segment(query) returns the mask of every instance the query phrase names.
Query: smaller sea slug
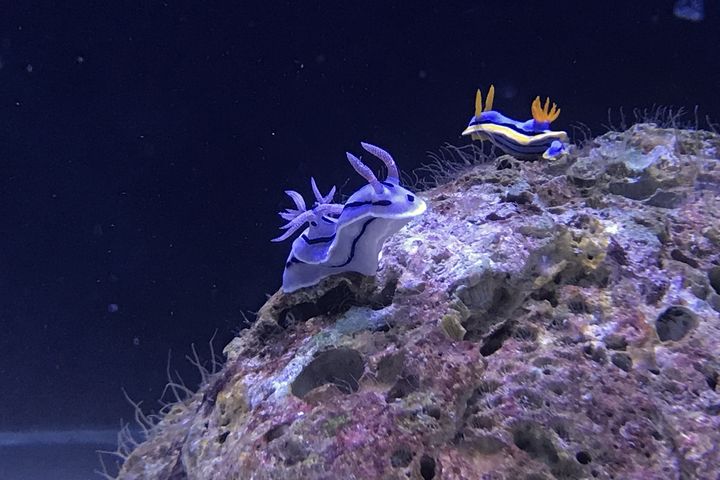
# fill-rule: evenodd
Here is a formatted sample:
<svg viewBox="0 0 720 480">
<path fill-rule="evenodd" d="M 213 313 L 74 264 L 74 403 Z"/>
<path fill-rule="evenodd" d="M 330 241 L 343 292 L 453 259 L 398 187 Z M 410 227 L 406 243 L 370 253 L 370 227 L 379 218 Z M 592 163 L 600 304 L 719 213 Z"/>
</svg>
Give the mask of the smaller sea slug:
<svg viewBox="0 0 720 480">
<path fill-rule="evenodd" d="M 277 242 L 286 240 L 307 224 L 310 224 L 293 242 L 283 273 L 283 292 L 288 293 L 317 284 L 320 280 L 334 274 L 351 271 L 371 276 L 377 272 L 380 252 L 386 239 L 398 231 L 412 219 L 424 213 L 427 207 L 424 201 L 400 185 L 399 171 L 391 155 L 383 149 L 367 143 L 360 143 L 364 149 L 382 161 L 388 170 L 384 181 L 378 180 L 372 170 L 353 154 L 347 152 L 347 158 L 357 173 L 368 183 L 350 196 L 344 204 L 332 203 L 335 187 L 325 197 L 320 193 L 313 178 L 311 182 L 316 201 L 312 209 L 308 209 L 302 196 L 294 191 L 285 191 L 295 203 L 295 209 L 287 209 L 279 215 L 289 222 L 282 227 L 287 232 L 272 240 Z"/>
<path fill-rule="evenodd" d="M 473 140 L 488 140 L 504 152 L 522 160 L 533 160 L 541 156 L 546 159 L 555 159 L 567 151 L 568 137 L 567 132 L 550 130 L 550 124 L 560 115 L 560 110 L 554 102 L 551 108 L 549 97 L 543 106 L 538 95 L 531 105 L 532 119 L 522 122 L 511 119 L 492 109 L 494 97 L 494 86 L 490 85 L 483 109 L 482 95 L 479 89 L 476 94 L 475 113 L 462 135 L 470 135 Z"/>
</svg>

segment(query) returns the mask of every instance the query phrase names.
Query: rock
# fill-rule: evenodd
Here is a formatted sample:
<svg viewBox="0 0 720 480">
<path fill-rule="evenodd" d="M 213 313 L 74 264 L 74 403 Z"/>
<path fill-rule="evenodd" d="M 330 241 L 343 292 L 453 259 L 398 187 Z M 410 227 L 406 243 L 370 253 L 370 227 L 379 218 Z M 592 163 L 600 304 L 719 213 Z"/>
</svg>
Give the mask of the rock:
<svg viewBox="0 0 720 480">
<path fill-rule="evenodd" d="M 610 183 L 608 189 L 610 193 L 623 196 L 635 200 L 640 200 L 645 199 L 654 195 L 659 185 L 655 178 L 646 174 L 640 176 L 635 178 L 630 178 L 619 181 L 614 181 Z"/>
<path fill-rule="evenodd" d="M 633 363 L 632 359 L 629 355 L 622 353 L 614 353 L 611 358 L 612 363 L 619 368 L 627 372 L 631 371 Z"/>
<path fill-rule="evenodd" d="M 622 350 L 622 351 L 626 350 L 628 344 L 626 340 L 623 336 L 616 334 L 610 334 L 604 338 L 604 342 L 607 348 L 613 350 Z"/>
<path fill-rule="evenodd" d="M 648 205 L 662 208 L 671 209 L 678 207 L 685 197 L 683 192 L 670 191 L 659 189 L 651 197 L 647 199 L 645 203 Z"/>
<path fill-rule="evenodd" d="M 191 479 L 453 479 L 720 478 L 720 395 L 718 391 L 720 339 L 720 277 L 717 217 L 720 208 L 711 173 L 720 171 L 720 136 L 705 132 L 658 128 L 647 124 L 598 137 L 580 159 L 570 156 L 561 162 L 520 162 L 508 156 L 458 172 L 455 179 L 421 194 L 430 207 L 427 213 L 386 241 L 379 271 L 373 278 L 349 274 L 328 278 L 315 287 L 286 295 L 278 292 L 259 310 L 256 322 L 225 348 L 226 364 L 192 395 L 165 409 L 146 440 L 125 456 L 119 479 Z"/>
</svg>

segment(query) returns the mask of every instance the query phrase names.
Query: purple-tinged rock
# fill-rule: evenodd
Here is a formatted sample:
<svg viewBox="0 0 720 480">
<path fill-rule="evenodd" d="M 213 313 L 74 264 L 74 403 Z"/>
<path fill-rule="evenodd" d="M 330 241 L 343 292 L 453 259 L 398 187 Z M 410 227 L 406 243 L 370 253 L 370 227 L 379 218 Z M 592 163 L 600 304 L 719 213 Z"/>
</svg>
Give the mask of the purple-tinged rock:
<svg viewBox="0 0 720 480">
<path fill-rule="evenodd" d="M 421 194 L 430 206 L 427 213 L 387 240 L 376 277 L 345 274 L 288 295 L 278 292 L 260 309 L 256 322 L 225 348 L 226 365 L 195 394 L 167 409 L 146 440 L 125 458 L 120 479 L 433 479 L 720 479 L 720 393 L 717 385 L 720 372 L 720 239 L 716 212 L 720 212 L 719 135 L 638 124 L 626 132 L 612 132 L 598 138 L 578 157 L 571 155 L 560 163 L 519 162 L 507 157 L 462 171 L 451 181 Z"/>
</svg>

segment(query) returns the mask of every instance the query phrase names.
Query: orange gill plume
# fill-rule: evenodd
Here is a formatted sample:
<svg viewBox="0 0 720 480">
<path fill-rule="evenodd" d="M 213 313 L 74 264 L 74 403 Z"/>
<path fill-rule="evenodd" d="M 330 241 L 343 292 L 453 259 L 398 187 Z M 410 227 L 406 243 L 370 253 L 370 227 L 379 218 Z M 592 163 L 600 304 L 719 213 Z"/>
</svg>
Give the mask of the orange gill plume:
<svg viewBox="0 0 720 480">
<path fill-rule="evenodd" d="M 538 95 L 532 103 L 531 110 L 533 118 L 536 122 L 550 123 L 556 119 L 557 119 L 561 111 L 554 102 L 551 107 L 550 109 L 550 100 L 547 96 L 544 106 L 541 103 L 540 97 Z"/>
</svg>

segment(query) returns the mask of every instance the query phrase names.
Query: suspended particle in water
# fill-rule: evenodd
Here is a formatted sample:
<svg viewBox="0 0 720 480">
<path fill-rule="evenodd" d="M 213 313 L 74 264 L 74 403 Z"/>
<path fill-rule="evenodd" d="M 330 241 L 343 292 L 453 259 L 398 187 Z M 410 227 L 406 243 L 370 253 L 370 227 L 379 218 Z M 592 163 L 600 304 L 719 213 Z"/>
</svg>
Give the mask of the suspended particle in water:
<svg viewBox="0 0 720 480">
<path fill-rule="evenodd" d="M 118 304 L 112 303 L 107 305 L 107 311 L 110 313 L 116 313 L 119 311 L 119 307 Z"/>
<path fill-rule="evenodd" d="M 33 68 L 32 64 L 27 64 L 26 69 L 26 70 L 28 73 L 32 73 L 33 72 Z"/>
<path fill-rule="evenodd" d="M 673 13 L 677 17 L 686 20 L 697 22 L 704 20 L 704 0 L 677 0 L 674 5 Z"/>
<path fill-rule="evenodd" d="M 513 84 L 507 83 L 500 87 L 498 93 L 501 98 L 508 99 L 512 99 L 516 97 L 518 93 L 517 89 Z"/>
</svg>

